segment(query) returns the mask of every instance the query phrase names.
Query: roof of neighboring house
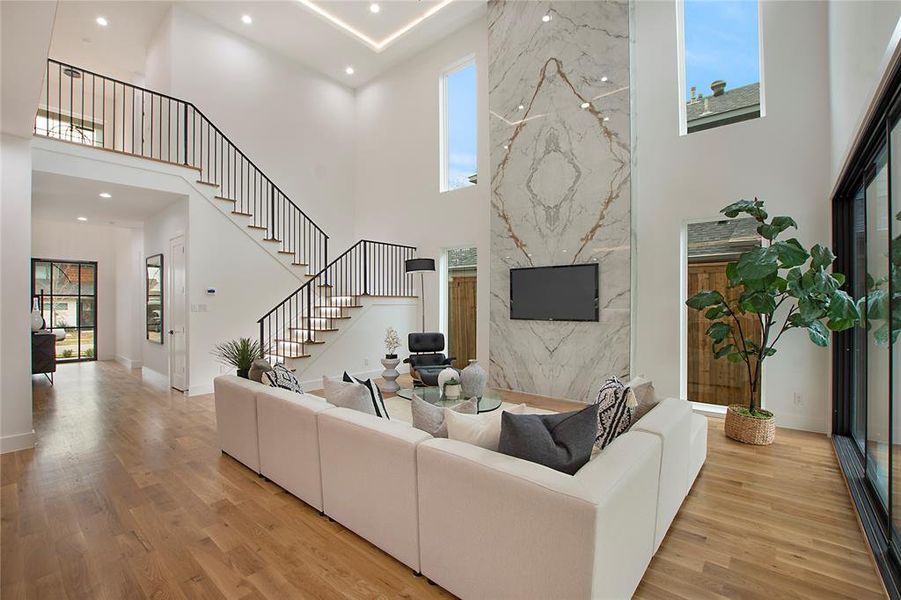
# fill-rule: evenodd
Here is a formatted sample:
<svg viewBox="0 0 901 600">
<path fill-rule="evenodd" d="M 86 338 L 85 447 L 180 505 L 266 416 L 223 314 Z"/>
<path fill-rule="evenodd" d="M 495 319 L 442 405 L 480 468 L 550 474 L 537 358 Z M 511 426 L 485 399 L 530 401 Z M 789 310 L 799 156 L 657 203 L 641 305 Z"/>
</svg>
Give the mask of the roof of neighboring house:
<svg viewBox="0 0 901 600">
<path fill-rule="evenodd" d="M 725 90 L 723 94 L 719 96 L 709 95 L 698 98 L 686 104 L 687 114 L 687 121 L 691 121 L 752 106 L 760 105 L 759 83 L 754 83 L 729 90 Z"/>
<path fill-rule="evenodd" d="M 467 267 L 474 267 L 477 263 L 477 249 L 473 247 L 469 248 L 451 249 L 447 251 L 448 257 L 448 268 L 453 269 L 457 269 Z"/>
<path fill-rule="evenodd" d="M 695 259 L 736 254 L 751 250 L 760 246 L 761 239 L 756 230 L 758 224 L 756 220 L 751 218 L 741 218 L 690 224 L 688 226 L 688 259 Z"/>
</svg>

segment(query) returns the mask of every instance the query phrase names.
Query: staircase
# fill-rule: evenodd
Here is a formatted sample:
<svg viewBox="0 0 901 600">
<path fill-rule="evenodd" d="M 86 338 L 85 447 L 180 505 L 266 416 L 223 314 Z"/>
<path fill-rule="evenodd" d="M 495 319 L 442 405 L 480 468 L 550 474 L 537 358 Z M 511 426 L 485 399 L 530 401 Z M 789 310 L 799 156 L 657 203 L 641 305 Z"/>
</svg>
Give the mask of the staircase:
<svg viewBox="0 0 901 600">
<path fill-rule="evenodd" d="M 327 342 L 328 335 L 339 330 L 341 323 L 351 318 L 365 297 L 416 297 L 404 271 L 404 261 L 415 256 L 415 247 L 362 239 L 337 258 L 328 262 L 328 235 L 192 103 L 108 77 L 49 58 L 41 102 L 35 118 L 34 135 L 193 169 L 196 173 L 196 187 L 212 192 L 204 195 L 277 258 L 286 264 L 303 283 L 297 290 L 258 320 L 260 339 L 268 357 L 291 364 L 312 355 L 313 348 Z"/>
<path fill-rule="evenodd" d="M 413 286 L 404 269 L 404 262 L 415 256 L 415 247 L 362 239 L 312 277 L 258 321 L 261 346 L 267 355 L 276 361 L 290 364 L 299 359 L 309 358 L 316 345 L 325 344 L 330 334 L 338 332 L 343 321 L 352 318 L 354 310 L 363 308 L 363 299 L 379 297 L 415 297 Z"/>
</svg>

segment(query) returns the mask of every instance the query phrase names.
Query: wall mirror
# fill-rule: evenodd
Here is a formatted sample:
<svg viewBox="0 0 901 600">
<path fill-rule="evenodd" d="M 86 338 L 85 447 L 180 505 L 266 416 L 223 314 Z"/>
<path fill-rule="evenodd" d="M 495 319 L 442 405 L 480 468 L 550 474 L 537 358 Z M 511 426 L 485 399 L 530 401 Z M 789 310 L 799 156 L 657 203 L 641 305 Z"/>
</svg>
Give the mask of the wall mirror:
<svg viewBox="0 0 901 600">
<path fill-rule="evenodd" d="M 157 254 L 146 258 L 146 339 L 154 343 L 163 344 L 164 303 L 163 270 L 163 254 Z"/>
</svg>

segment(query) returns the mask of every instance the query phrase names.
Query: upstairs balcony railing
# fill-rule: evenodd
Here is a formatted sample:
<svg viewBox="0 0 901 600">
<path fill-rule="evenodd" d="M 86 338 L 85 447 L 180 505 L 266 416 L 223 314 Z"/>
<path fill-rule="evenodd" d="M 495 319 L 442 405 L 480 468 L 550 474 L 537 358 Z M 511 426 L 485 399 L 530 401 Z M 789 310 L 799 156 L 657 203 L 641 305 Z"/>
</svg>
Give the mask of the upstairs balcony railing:
<svg viewBox="0 0 901 600">
<path fill-rule="evenodd" d="M 269 356 L 278 360 L 302 358 L 308 356 L 311 345 L 324 343 L 323 333 L 337 330 L 340 320 L 350 318 L 352 309 L 360 308 L 359 298 L 369 296 L 415 297 L 412 279 L 406 275 L 404 267 L 405 260 L 415 257 L 416 247 L 368 240 L 360 240 L 258 320 L 261 345 Z"/>
<path fill-rule="evenodd" d="M 47 63 L 46 81 L 33 132 L 38 135 L 197 169 L 200 183 L 219 187 L 218 197 L 234 203 L 233 213 L 249 217 L 250 227 L 265 231 L 265 239 L 279 243 L 282 252 L 290 253 L 294 264 L 307 266 L 307 273 L 317 273 L 328 264 L 328 236 L 210 120 L 191 103 L 51 59 Z"/>
</svg>

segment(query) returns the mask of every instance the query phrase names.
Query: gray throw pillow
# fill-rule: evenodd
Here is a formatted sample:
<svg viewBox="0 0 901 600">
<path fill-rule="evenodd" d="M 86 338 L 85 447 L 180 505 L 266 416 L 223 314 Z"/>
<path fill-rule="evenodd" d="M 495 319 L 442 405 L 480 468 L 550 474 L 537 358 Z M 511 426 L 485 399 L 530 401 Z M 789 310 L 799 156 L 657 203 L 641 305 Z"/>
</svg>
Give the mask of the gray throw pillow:
<svg viewBox="0 0 901 600">
<path fill-rule="evenodd" d="M 640 376 L 636 376 L 625 386 L 631 389 L 637 401 L 637 405 L 631 419 L 633 424 L 640 419 L 659 403 L 652 381 Z"/>
<path fill-rule="evenodd" d="M 590 459 L 597 432 L 598 404 L 592 404 L 579 411 L 544 415 L 502 413 L 500 441 L 498 451 L 505 454 L 540 464 L 573 476 Z"/>
<path fill-rule="evenodd" d="M 448 438 L 444 409 L 423 400 L 418 396 L 414 394 L 411 403 L 412 421 L 413 427 L 424 431 L 437 438 Z M 477 406 L 475 400 L 466 400 L 450 408 L 455 412 L 465 414 L 477 414 Z"/>
<path fill-rule="evenodd" d="M 335 406 L 347 408 L 376 416 L 369 389 L 362 384 L 345 382 L 323 376 L 323 386 L 326 400 Z"/>
<path fill-rule="evenodd" d="M 263 374 L 272 371 L 272 367 L 268 361 L 264 359 L 256 359 L 249 370 L 248 376 L 250 380 L 260 383 L 263 383 Z"/>
</svg>

